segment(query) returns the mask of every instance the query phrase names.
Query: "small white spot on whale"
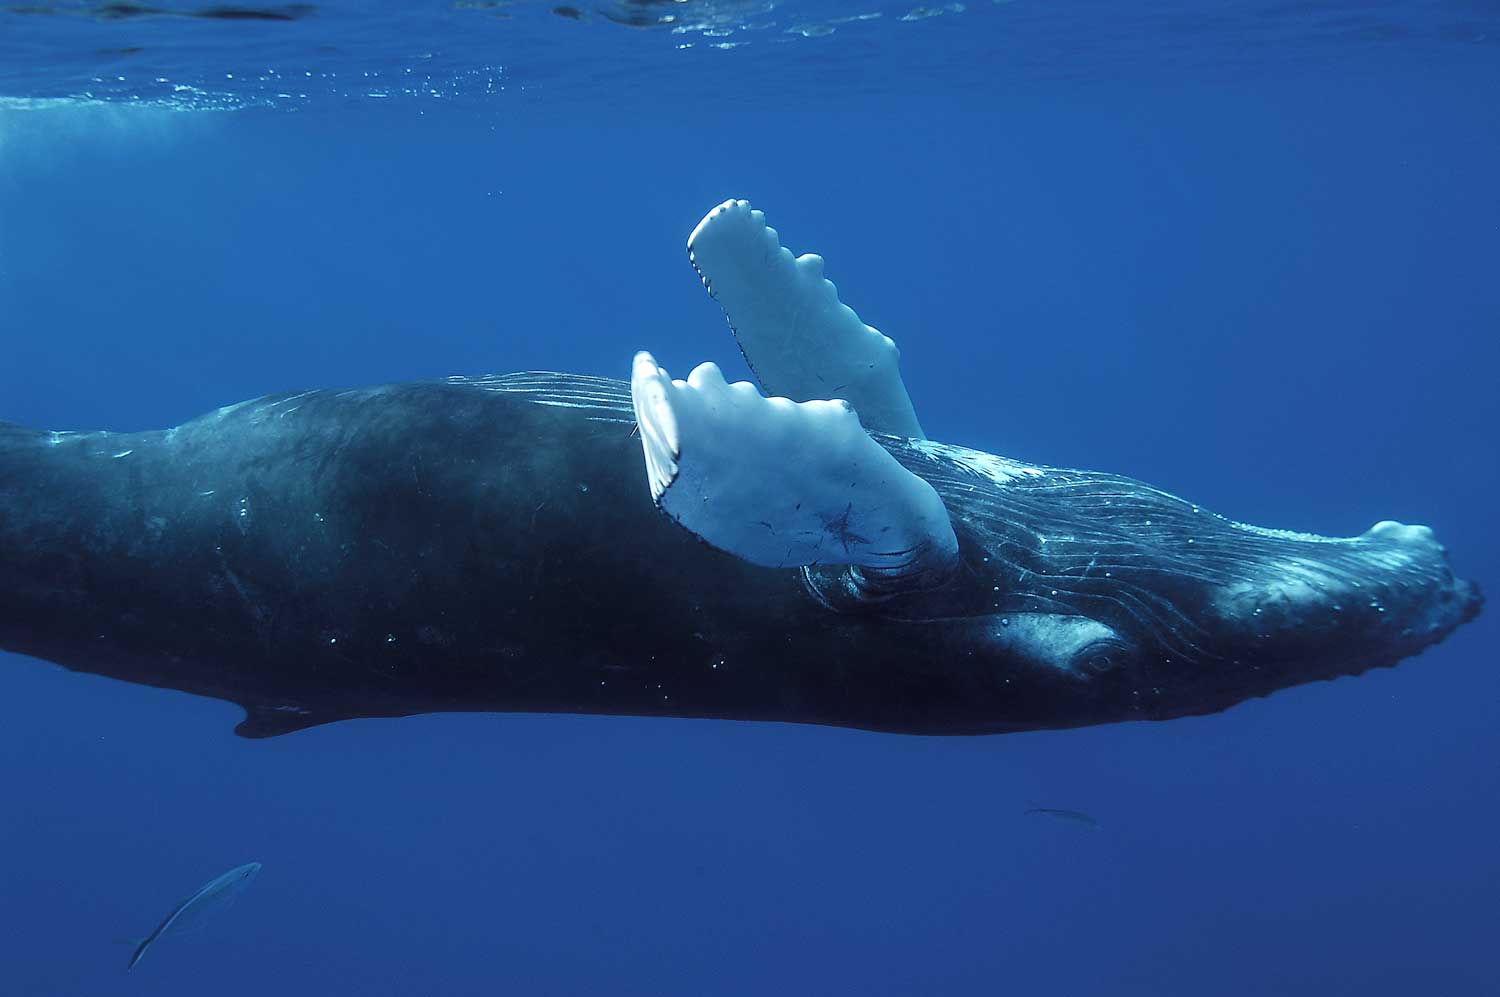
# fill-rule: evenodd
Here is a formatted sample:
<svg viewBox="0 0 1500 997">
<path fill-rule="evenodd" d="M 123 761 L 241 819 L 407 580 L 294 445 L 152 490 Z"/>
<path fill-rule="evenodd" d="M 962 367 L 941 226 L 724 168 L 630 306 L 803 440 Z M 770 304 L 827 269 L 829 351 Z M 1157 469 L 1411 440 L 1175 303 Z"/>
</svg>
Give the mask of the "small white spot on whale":
<svg viewBox="0 0 1500 997">
<path fill-rule="evenodd" d="M 112 455 L 112 459 L 119 459 L 130 455 L 134 452 L 132 448 Z"/>
</svg>

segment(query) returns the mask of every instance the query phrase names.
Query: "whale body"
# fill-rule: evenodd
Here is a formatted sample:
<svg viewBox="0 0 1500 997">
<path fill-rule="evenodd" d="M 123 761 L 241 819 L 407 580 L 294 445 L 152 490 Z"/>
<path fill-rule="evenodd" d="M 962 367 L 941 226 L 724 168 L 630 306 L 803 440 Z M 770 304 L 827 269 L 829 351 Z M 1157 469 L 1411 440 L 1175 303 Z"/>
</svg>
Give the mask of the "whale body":
<svg viewBox="0 0 1500 997">
<path fill-rule="evenodd" d="M 0 423 L 0 647 L 87 672 L 234 701 L 247 711 L 237 733 L 260 738 L 341 719 L 449 711 L 538 711 L 790 721 L 926 734 L 998 733 L 1206 713 L 1289 686 L 1390 665 L 1438 641 L 1481 609 L 1478 588 L 1454 577 L 1430 529 L 1383 521 L 1358 537 L 1332 538 L 1245 526 L 1121 475 L 1036 466 L 926 438 L 901 378 L 897 346 L 841 302 L 817 255 L 792 256 L 759 210 L 732 198 L 713 208 L 688 237 L 689 261 L 728 321 L 759 384 L 727 383 L 713 363 L 675 380 L 646 352 L 636 354 L 629 381 L 544 372 L 278 395 L 234 405 L 166 431 L 127 434 L 43 432 Z"/>
<path fill-rule="evenodd" d="M 657 509 L 643 474 L 641 441 L 628 383 L 580 375 L 527 373 L 271 396 L 220 410 L 170 430 L 138 433 L 59 433 L 0 424 L 0 647 L 80 671 L 237 702 L 247 713 L 235 732 L 257 738 L 347 718 L 453 711 L 527 711 L 792 721 L 921 734 L 999 733 L 1207 713 L 1284 687 L 1390 665 L 1434 643 L 1480 611 L 1478 588 L 1454 577 L 1429 530 L 1383 522 L 1357 538 L 1331 539 L 1243 526 L 1123 476 L 1034 466 L 915 437 L 871 434 L 878 447 L 942 498 L 958 550 L 943 577 L 867 599 L 850 590 L 847 567 L 833 562 L 771 568 L 717 548 Z"/>
</svg>

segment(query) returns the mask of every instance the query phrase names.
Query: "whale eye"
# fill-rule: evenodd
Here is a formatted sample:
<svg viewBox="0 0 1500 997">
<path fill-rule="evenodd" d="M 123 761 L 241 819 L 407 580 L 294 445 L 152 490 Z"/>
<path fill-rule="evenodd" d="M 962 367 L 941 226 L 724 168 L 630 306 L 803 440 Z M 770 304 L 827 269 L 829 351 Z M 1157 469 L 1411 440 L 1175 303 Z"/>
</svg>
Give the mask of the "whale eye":
<svg viewBox="0 0 1500 997">
<path fill-rule="evenodd" d="M 1093 641 L 1075 653 L 1070 663 L 1071 670 L 1093 675 L 1101 675 L 1125 666 L 1132 656 L 1130 649 L 1121 641 L 1105 639 Z"/>
<path fill-rule="evenodd" d="M 1039 666 L 1084 680 L 1127 667 L 1137 659 L 1137 653 L 1132 643 L 1106 624 L 1082 615 L 1020 612 L 986 618 L 988 637 L 1001 648 Z"/>
</svg>

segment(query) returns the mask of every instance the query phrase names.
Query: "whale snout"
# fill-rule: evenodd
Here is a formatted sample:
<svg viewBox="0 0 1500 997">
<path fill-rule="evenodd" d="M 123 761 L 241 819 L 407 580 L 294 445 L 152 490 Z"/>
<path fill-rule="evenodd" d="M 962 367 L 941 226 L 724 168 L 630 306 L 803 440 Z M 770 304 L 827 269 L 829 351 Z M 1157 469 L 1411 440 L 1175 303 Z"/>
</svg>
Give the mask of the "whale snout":
<svg viewBox="0 0 1500 997">
<path fill-rule="evenodd" d="M 1470 580 L 1458 580 L 1458 597 L 1461 616 L 1459 623 L 1465 623 L 1470 622 L 1477 618 L 1483 607 L 1485 600 L 1484 594 L 1478 583 Z"/>
<path fill-rule="evenodd" d="M 1455 620 L 1449 630 L 1475 620 L 1485 605 L 1485 594 L 1484 589 L 1479 588 L 1479 583 L 1468 579 L 1460 579 L 1456 576 L 1451 587 L 1438 596 L 1440 603 L 1451 603 Z"/>
<path fill-rule="evenodd" d="M 1444 548 L 1429 527 L 1382 520 L 1356 538 L 1299 542 L 1258 563 L 1249 575 L 1222 589 L 1215 600 L 1219 617 L 1262 656 L 1286 662 L 1316 658 L 1327 671 L 1356 672 L 1417 653 L 1477 616 L 1484 601 L 1477 584 L 1454 576 Z"/>
<path fill-rule="evenodd" d="M 1477 583 L 1455 576 L 1448 561 L 1447 551 L 1429 527 L 1386 520 L 1375 524 L 1355 542 L 1367 545 L 1367 556 L 1372 568 L 1366 584 L 1385 593 L 1388 611 L 1407 614 L 1403 635 L 1421 631 L 1433 636 L 1424 645 L 1442 637 L 1458 626 L 1476 618 L 1483 606 L 1483 595 Z"/>
</svg>

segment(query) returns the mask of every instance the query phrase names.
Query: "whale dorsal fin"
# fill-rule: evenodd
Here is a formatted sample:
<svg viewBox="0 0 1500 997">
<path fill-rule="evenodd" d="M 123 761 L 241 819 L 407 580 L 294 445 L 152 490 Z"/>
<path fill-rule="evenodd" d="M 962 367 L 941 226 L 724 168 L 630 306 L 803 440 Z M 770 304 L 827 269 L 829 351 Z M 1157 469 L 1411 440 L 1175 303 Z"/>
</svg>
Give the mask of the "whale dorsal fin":
<svg viewBox="0 0 1500 997">
<path fill-rule="evenodd" d="M 235 735 L 249 739 L 262 739 L 274 737 L 349 718 L 347 715 L 321 713 L 301 706 L 256 704 L 242 706 L 246 713 L 245 717 L 234 729 Z"/>
<path fill-rule="evenodd" d="M 923 588 L 946 577 L 957 559 L 958 543 L 943 502 L 930 484 L 902 466 L 864 431 L 852 407 L 843 400 L 796 401 L 762 396 L 750 382 L 727 383 L 715 364 L 701 364 L 685 380 L 674 380 L 644 351 L 634 358 L 631 387 L 652 496 L 659 508 L 710 545 L 766 567 L 850 566 L 856 591 L 874 597 Z"/>
<path fill-rule="evenodd" d="M 722 307 L 748 364 L 766 393 L 799 401 L 840 398 L 850 401 L 867 431 L 912 438 L 924 437 L 899 372 L 899 351 L 892 340 L 861 321 L 852 309 L 840 302 L 834 283 L 824 278 L 824 259 L 810 254 L 796 258 L 780 244 L 776 231 L 766 225 L 764 215 L 743 200 L 728 200 L 711 211 L 695 228 L 688 241 L 689 257 L 707 289 Z"/>
</svg>

